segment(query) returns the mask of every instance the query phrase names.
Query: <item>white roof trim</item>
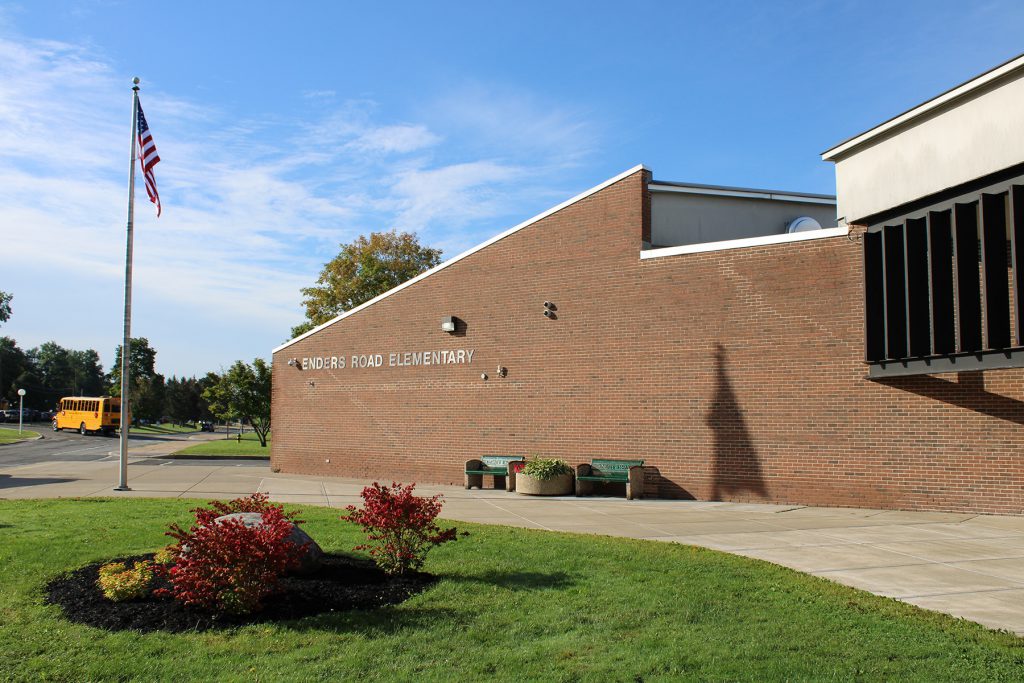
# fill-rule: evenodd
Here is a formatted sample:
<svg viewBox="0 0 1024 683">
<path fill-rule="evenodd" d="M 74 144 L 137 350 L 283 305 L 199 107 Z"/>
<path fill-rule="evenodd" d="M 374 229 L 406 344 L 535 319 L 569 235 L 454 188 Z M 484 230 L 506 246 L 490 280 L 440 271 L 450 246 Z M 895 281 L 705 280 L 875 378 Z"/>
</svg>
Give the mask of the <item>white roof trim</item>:
<svg viewBox="0 0 1024 683">
<path fill-rule="evenodd" d="M 925 102 L 887 121 L 845 141 L 821 154 L 822 159 L 826 161 L 835 161 L 840 156 L 858 146 L 893 129 L 905 124 L 990 83 L 1024 66 L 1024 55 L 1021 55 Z"/>
<path fill-rule="evenodd" d="M 649 188 L 651 192 L 664 192 L 735 197 L 805 203 L 836 205 L 836 199 L 817 195 L 808 195 L 797 193 L 736 188 L 724 188 L 695 185 L 686 185 L 662 184 L 655 182 L 650 182 Z"/>
<path fill-rule="evenodd" d="M 640 252 L 640 260 L 680 255 L 771 245 L 825 238 L 848 236 L 849 228 L 844 226 L 803 232 L 737 239 L 646 250 Z"/>
<path fill-rule="evenodd" d="M 477 252 L 577 202 L 582 200 L 615 183 L 646 168 L 643 164 L 639 164 L 598 185 L 511 228 L 427 271 L 340 315 L 273 349 L 271 353 L 276 353 L 305 338 L 384 299 Z"/>
</svg>

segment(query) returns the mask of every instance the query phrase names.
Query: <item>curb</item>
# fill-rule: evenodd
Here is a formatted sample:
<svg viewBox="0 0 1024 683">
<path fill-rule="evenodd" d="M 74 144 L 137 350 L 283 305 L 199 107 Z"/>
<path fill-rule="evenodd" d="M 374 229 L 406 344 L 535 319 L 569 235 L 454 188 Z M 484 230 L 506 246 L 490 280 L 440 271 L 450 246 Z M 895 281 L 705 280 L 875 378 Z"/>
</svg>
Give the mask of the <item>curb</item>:
<svg viewBox="0 0 1024 683">
<path fill-rule="evenodd" d="M 159 459 L 176 460 L 197 460 L 195 459 L 210 460 L 239 461 L 266 461 L 269 465 L 270 456 L 246 456 L 218 455 L 188 454 L 180 455 L 171 453 L 167 455 L 159 456 L 153 456 Z"/>
</svg>

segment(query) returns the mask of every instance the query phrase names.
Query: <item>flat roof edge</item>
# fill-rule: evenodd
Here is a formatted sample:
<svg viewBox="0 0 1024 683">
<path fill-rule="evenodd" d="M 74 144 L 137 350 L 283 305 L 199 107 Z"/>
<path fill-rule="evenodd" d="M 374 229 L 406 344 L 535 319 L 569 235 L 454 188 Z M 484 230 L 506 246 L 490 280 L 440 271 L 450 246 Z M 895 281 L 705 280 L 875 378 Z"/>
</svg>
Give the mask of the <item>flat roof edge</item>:
<svg viewBox="0 0 1024 683">
<path fill-rule="evenodd" d="M 272 354 L 276 353 L 400 291 L 505 238 L 515 233 L 616 183 L 642 170 L 649 170 L 642 163 L 631 168 L 517 225 L 479 244 L 362 304 L 353 308 L 273 349 Z"/>
<path fill-rule="evenodd" d="M 645 250 L 640 252 L 640 259 L 643 260 L 674 256 L 756 247 L 760 247 L 804 241 L 845 236 L 849 235 L 849 227 L 844 226 L 832 228 L 824 228 L 819 230 L 744 238 L 684 245 Z"/>
<path fill-rule="evenodd" d="M 820 154 L 823 161 L 834 161 L 843 154 L 893 129 L 906 124 L 928 113 L 960 98 L 1024 67 L 1024 54 L 1021 54 L 930 99 L 863 132 L 851 137 Z"/>
<path fill-rule="evenodd" d="M 803 201 L 813 203 L 823 203 L 836 204 L 836 196 L 832 195 L 800 192 L 737 187 L 675 182 L 658 180 L 652 180 L 649 185 L 650 191 L 674 192 L 723 196 L 728 196 L 785 201 Z"/>
</svg>

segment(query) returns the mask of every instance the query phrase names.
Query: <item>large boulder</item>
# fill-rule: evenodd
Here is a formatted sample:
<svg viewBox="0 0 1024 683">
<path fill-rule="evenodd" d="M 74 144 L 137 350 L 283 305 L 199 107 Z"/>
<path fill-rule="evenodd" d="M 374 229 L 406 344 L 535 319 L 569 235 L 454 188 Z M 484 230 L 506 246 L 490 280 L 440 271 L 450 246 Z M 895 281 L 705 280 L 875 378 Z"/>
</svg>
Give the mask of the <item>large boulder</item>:
<svg viewBox="0 0 1024 683">
<path fill-rule="evenodd" d="M 307 544 L 305 552 L 301 558 L 299 568 L 291 573 L 300 574 L 308 574 L 314 572 L 319 567 L 323 552 L 319 545 L 304 531 L 298 525 L 292 524 L 290 536 L 286 539 L 298 545 Z M 257 527 L 263 524 L 263 517 L 261 513 L 255 512 L 240 512 L 222 516 L 215 519 L 215 523 L 220 523 L 224 520 L 240 520 L 247 527 Z"/>
</svg>

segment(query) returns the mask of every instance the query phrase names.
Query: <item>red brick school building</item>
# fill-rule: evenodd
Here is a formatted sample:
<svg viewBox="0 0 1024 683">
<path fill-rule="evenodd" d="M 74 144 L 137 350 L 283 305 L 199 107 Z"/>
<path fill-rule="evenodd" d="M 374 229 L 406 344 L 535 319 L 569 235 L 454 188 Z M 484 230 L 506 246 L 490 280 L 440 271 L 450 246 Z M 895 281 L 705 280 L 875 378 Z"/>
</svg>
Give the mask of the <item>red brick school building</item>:
<svg viewBox="0 0 1024 683">
<path fill-rule="evenodd" d="M 647 495 L 676 498 L 1021 514 L 1024 509 L 1024 360 L 1020 308 L 1024 297 L 1024 177 L 1024 57 L 1015 59 L 824 153 L 836 166 L 838 197 L 664 182 L 637 166 L 274 350 L 272 467 L 286 472 L 419 482 L 462 483 L 465 460 L 487 454 L 561 457 L 573 465 L 598 457 L 645 460 Z"/>
</svg>

